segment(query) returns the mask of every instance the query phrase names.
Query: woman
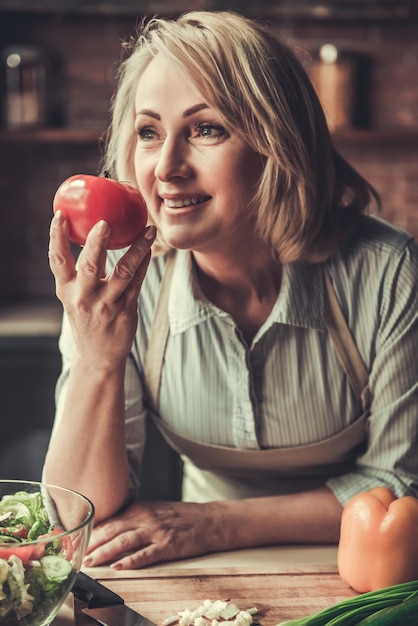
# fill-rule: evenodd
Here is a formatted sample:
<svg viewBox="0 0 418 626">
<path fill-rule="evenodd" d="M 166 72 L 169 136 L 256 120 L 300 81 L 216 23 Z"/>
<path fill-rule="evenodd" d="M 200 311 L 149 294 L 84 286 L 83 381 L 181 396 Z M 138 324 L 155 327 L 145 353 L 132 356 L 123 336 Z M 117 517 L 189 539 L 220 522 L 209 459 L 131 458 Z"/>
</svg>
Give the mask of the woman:
<svg viewBox="0 0 418 626">
<path fill-rule="evenodd" d="M 233 13 L 192 12 L 174 21 L 154 20 L 144 26 L 120 73 L 105 167 L 113 177 L 136 184 L 146 200 L 151 220 L 146 232 L 122 255 L 110 254 L 105 272 L 108 225 L 102 221 L 92 229 L 76 267 L 68 241 L 68 226 L 60 213 L 51 225 L 50 263 L 65 312 L 62 336 L 63 368 L 57 391 L 57 417 L 45 464 L 45 480 L 75 488 L 94 500 L 97 521 L 86 562 L 93 566 L 110 561 L 115 568 L 130 568 L 226 549 L 293 542 L 338 542 L 342 506 L 357 492 L 386 484 L 399 496 L 418 493 L 417 439 L 418 247 L 412 237 L 364 213 L 378 195 L 334 150 L 320 105 L 305 73 L 290 51 L 269 30 Z M 146 418 L 151 416 L 171 447 L 183 456 L 183 502 L 151 501 L 138 497 L 140 482 L 152 484 L 153 475 L 141 468 Z"/>
</svg>

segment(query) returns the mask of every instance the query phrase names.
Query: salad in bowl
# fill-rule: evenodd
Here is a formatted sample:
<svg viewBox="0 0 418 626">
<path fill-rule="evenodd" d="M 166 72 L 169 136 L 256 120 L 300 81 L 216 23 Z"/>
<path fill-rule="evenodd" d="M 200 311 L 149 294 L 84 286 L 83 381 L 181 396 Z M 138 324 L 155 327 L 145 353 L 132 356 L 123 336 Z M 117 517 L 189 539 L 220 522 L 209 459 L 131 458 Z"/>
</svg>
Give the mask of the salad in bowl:
<svg viewBox="0 0 418 626">
<path fill-rule="evenodd" d="M 88 544 L 94 517 L 94 508 L 91 502 L 79 493 L 59 487 L 33 482 L 0 480 L 0 626 L 49 626 L 71 590 L 81 566 Z"/>
</svg>

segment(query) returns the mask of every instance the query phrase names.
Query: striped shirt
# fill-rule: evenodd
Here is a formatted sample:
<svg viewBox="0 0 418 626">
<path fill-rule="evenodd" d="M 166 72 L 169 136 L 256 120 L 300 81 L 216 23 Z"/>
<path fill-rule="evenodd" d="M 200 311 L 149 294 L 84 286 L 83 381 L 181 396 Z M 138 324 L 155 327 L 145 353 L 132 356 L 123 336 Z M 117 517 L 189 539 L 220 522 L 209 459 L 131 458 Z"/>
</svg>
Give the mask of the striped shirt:
<svg viewBox="0 0 418 626">
<path fill-rule="evenodd" d="M 170 331 L 163 367 L 159 414 L 170 428 L 185 437 L 200 442 L 252 450 L 302 445 L 321 441 L 344 430 L 361 415 L 362 409 L 347 380 L 323 321 L 324 285 L 321 265 L 284 265 L 280 292 L 271 313 L 248 347 L 232 318 L 203 297 L 194 273 L 190 252 L 178 251 L 171 283 L 168 308 Z M 345 248 L 326 263 L 340 305 L 368 371 L 371 399 L 368 448 L 359 457 L 352 471 L 329 480 L 327 484 L 343 505 L 355 494 L 381 484 L 388 486 L 398 495 L 418 495 L 418 243 L 409 235 L 376 218 L 364 217 L 356 235 Z M 126 405 L 127 447 L 133 476 L 137 481 L 144 440 L 144 422 L 147 410 L 143 400 L 143 371 L 150 330 L 165 258 L 156 256 L 151 262 L 139 297 L 139 322 L 126 373 Z M 71 358 L 71 332 L 65 318 L 59 345 L 63 354 L 63 372 L 57 388 L 58 395 L 66 379 Z M 109 253 L 113 263 L 118 253 Z"/>
</svg>

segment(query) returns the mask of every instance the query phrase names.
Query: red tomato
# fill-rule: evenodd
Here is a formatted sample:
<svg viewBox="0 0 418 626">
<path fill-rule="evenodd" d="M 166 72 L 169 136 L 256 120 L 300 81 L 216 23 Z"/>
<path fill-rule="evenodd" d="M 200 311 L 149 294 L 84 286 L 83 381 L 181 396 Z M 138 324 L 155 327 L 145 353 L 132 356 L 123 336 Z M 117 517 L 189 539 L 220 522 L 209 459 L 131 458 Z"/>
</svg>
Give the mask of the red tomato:
<svg viewBox="0 0 418 626">
<path fill-rule="evenodd" d="M 84 245 L 88 233 L 99 220 L 104 220 L 111 226 L 111 233 L 107 249 L 119 249 L 131 245 L 136 238 L 144 231 L 147 221 L 147 209 L 143 198 L 139 191 L 127 183 L 122 183 L 110 178 L 80 174 L 66 179 L 57 190 L 53 202 L 53 211 L 61 210 L 69 223 L 71 241 L 79 245 Z"/>
<path fill-rule="evenodd" d="M 8 560 L 11 555 L 14 555 L 19 558 L 22 562 L 25 567 L 32 558 L 33 552 L 33 546 L 23 543 L 19 544 L 10 544 L 6 547 L 0 547 L 0 559 Z"/>
<path fill-rule="evenodd" d="M 65 536 L 59 539 L 58 536 L 63 534 L 64 531 L 58 528 L 56 528 L 45 534 L 39 536 L 38 539 L 43 539 L 50 538 L 52 541 L 57 539 L 60 543 L 61 549 L 64 553 L 63 555 L 67 560 L 71 560 L 73 555 L 73 546 L 72 541 L 70 536 Z M 48 542 L 38 544 L 32 547 L 32 559 L 40 559 L 44 554 Z"/>
<path fill-rule="evenodd" d="M 27 539 L 28 531 L 26 527 L 22 524 L 18 524 L 18 525 L 10 527 L 5 527 L 2 531 L 6 530 L 5 531 L 10 535 L 24 539 Z"/>
</svg>

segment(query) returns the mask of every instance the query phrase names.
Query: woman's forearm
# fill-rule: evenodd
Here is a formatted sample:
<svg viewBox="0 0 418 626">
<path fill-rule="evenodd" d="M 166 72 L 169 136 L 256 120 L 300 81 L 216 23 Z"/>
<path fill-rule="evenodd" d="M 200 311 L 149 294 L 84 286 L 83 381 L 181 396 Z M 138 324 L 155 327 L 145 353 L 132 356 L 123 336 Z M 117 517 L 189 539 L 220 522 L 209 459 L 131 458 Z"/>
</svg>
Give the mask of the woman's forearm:
<svg viewBox="0 0 418 626">
<path fill-rule="evenodd" d="M 61 485 L 77 490 L 92 500 L 96 510 L 96 522 L 113 514 L 126 502 L 128 488 L 129 472 L 125 446 L 124 411 L 124 367 L 120 366 L 113 369 L 101 367 L 100 364 L 85 364 L 81 359 L 73 362 L 62 407 L 59 407 L 60 414 L 54 428 L 45 462 L 44 477 L 47 482 Z"/>
<path fill-rule="evenodd" d="M 69 223 L 59 210 L 51 222 L 49 254 L 50 265 L 56 281 L 56 291 L 65 311 L 62 340 L 72 358 L 65 399 L 59 408 L 43 473 L 47 481 L 76 489 L 92 500 L 96 508 L 96 522 L 115 514 L 126 501 L 129 482 L 129 473 L 125 441 L 124 381 L 126 362 L 137 327 L 139 294 L 150 259 L 150 249 L 156 234 L 155 227 L 148 227 L 144 232 L 121 257 L 107 276 L 105 271 L 110 230 L 110 225 L 100 219 L 89 233 L 76 263 L 71 250 Z"/>
<path fill-rule="evenodd" d="M 213 545 L 208 551 L 226 550 L 267 545 L 299 543 L 338 543 L 342 509 L 341 505 L 329 489 L 321 488 L 316 490 L 295 494 L 240 500 L 225 501 L 207 504 L 210 523 L 214 528 L 206 528 Z"/>
<path fill-rule="evenodd" d="M 111 562 L 116 569 L 133 569 L 161 562 L 193 557 L 213 552 L 219 552 L 272 545 L 301 544 L 334 544 L 338 543 L 342 507 L 328 489 L 324 488 L 313 491 L 291 495 L 255 498 L 243 500 L 229 500 L 203 503 L 183 502 L 136 502 L 112 518 L 98 525 L 93 531 L 89 549 L 88 566 L 95 566 Z"/>
</svg>

